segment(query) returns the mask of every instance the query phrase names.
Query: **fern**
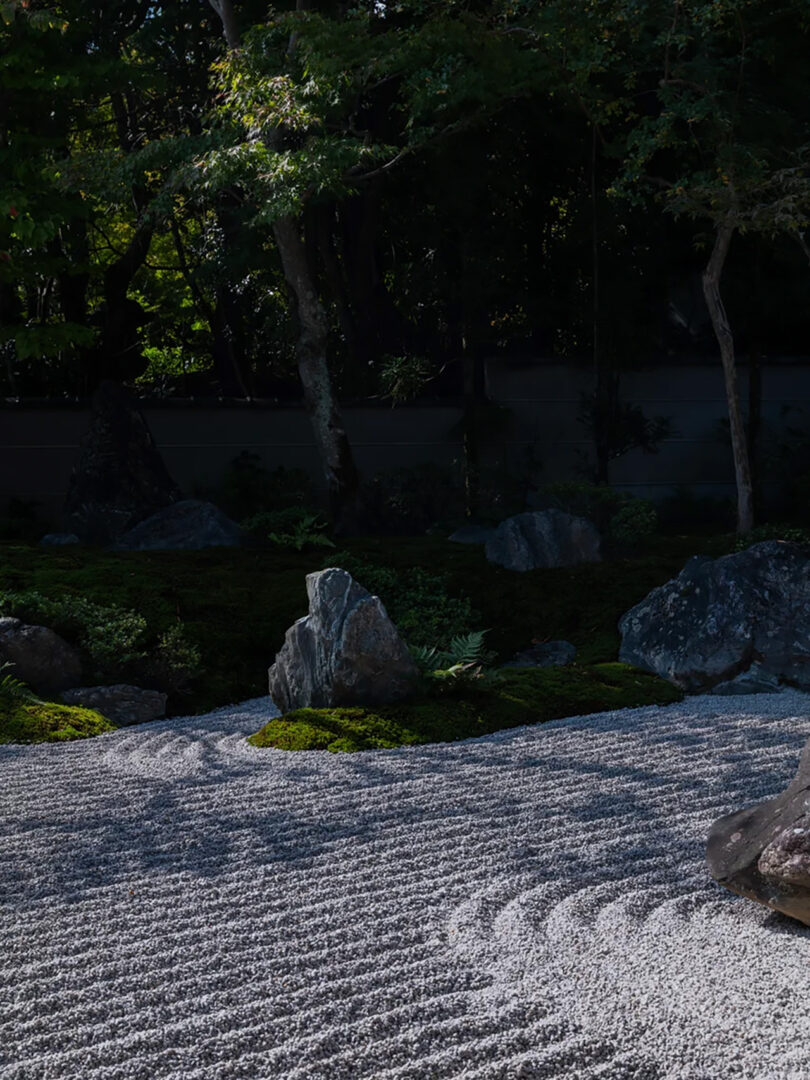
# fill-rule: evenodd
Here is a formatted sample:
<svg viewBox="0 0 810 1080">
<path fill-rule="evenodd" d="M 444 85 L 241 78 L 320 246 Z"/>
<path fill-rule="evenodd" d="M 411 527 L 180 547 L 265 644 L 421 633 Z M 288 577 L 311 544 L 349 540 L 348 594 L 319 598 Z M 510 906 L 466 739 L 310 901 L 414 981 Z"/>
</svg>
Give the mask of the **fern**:
<svg viewBox="0 0 810 1080">
<path fill-rule="evenodd" d="M 489 631 L 485 630 L 456 635 L 445 650 L 441 650 L 436 647 L 416 647 L 411 649 L 412 656 L 428 678 L 446 686 L 472 681 L 495 682 L 499 676 L 490 666 L 497 654 L 484 648 L 484 638 Z"/>
<path fill-rule="evenodd" d="M 9 674 L 5 674 L 0 680 L 0 701 L 10 702 L 16 700 L 20 700 L 35 703 L 42 703 L 42 699 L 37 696 L 25 683 Z M 0 664 L 0 673 L 16 665 L 6 661 Z"/>
</svg>

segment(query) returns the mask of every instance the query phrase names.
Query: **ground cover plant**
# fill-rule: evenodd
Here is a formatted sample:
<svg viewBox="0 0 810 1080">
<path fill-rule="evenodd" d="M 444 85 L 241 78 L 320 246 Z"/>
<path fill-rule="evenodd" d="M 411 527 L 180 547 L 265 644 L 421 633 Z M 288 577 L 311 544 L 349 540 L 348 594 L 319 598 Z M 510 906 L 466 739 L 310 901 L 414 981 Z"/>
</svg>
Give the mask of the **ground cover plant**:
<svg viewBox="0 0 810 1080">
<path fill-rule="evenodd" d="M 36 593 L 52 602 L 73 596 L 75 609 L 88 604 L 133 613 L 145 623 L 144 640 L 156 647 L 162 636 L 181 626 L 183 641 L 199 653 L 199 666 L 187 685 L 170 688 L 166 715 L 189 715 L 267 694 L 267 671 L 282 643 L 286 629 L 307 611 L 305 575 L 331 564 L 345 567 L 364 586 L 378 593 L 411 646 L 444 647 L 455 635 L 488 628 L 487 644 L 500 664 L 534 641 L 564 638 L 577 646 L 578 678 L 593 665 L 616 662 L 619 642 L 616 621 L 627 609 L 680 570 L 688 557 L 698 552 L 716 556 L 734 549 L 733 535 L 709 538 L 661 537 L 650 539 L 634 557 L 585 566 L 517 574 L 487 563 L 481 547 L 448 542 L 443 536 L 343 538 L 339 550 L 314 549 L 298 551 L 277 546 L 185 552 L 111 552 L 85 547 L 50 549 L 20 542 L 0 544 L 0 593 Z M 577 698 L 573 682 L 560 700 L 558 715 L 595 710 L 601 703 Z M 72 644 L 80 644 L 82 629 L 66 620 L 57 628 Z M 611 696 L 602 698 L 604 708 L 618 707 Z"/>
<path fill-rule="evenodd" d="M 450 741 L 486 735 L 504 729 L 574 715 L 653 704 L 665 705 L 682 699 L 683 693 L 668 682 L 623 664 L 607 663 L 585 667 L 577 666 L 529 669 L 510 669 L 479 688 L 468 684 L 449 691 L 426 693 L 414 702 L 377 707 L 303 708 L 274 719 L 248 739 L 254 746 L 293 750 L 325 750 L 343 752 Z"/>
</svg>

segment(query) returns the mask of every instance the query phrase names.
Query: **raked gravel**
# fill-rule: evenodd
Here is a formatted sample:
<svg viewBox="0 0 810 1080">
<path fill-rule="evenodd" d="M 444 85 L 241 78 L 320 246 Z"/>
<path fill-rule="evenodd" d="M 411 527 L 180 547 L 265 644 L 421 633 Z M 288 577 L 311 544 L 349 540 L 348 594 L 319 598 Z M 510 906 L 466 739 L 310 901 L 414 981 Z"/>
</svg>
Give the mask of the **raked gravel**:
<svg viewBox="0 0 810 1080">
<path fill-rule="evenodd" d="M 579 717 L 459 743 L 348 755 L 257 750 L 244 740 L 275 712 L 269 698 L 252 700 L 205 716 L 171 719 L 68 745 L 0 746 L 0 1077 L 4 1080 L 427 1080 L 537 1077 L 582 1080 L 803 1080 L 810 1077 L 810 930 L 722 890 L 709 879 L 703 862 L 706 831 L 718 815 L 777 794 L 791 778 L 810 728 L 810 696 L 791 691 L 771 696 L 690 698 L 679 704 Z"/>
</svg>

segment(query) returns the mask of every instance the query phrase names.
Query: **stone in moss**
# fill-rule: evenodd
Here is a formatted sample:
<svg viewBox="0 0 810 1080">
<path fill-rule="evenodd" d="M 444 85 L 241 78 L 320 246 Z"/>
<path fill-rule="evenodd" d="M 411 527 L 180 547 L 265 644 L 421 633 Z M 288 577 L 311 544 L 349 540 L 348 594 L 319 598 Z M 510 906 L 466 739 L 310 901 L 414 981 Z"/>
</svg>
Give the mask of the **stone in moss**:
<svg viewBox="0 0 810 1080">
<path fill-rule="evenodd" d="M 619 663 L 607 663 L 585 668 L 572 665 L 564 668 L 512 669 L 501 673 L 500 681 L 477 688 L 472 684 L 462 685 L 450 692 L 436 693 L 414 702 L 370 708 L 352 707 L 295 710 L 270 722 L 248 739 L 255 746 L 294 750 L 324 750 L 343 752 L 452 741 L 485 735 L 500 730 L 570 716 L 655 704 L 666 704 L 681 700 L 684 694 L 666 681 Z"/>
<path fill-rule="evenodd" d="M 116 725 L 95 710 L 49 702 L 37 703 L 14 699 L 0 702 L 0 743 L 25 743 L 58 742 L 90 737 L 116 730 Z"/>
</svg>

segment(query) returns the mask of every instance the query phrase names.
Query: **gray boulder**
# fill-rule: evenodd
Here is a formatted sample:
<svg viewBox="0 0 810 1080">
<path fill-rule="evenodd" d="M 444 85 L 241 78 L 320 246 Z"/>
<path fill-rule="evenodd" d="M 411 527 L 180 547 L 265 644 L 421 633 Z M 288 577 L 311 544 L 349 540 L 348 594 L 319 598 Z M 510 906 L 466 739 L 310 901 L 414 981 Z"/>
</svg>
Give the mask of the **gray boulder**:
<svg viewBox="0 0 810 1080">
<path fill-rule="evenodd" d="M 378 597 L 370 594 L 342 569 L 331 568 L 307 575 L 306 582 L 310 614 L 298 620 L 287 630 L 284 644 L 269 671 L 269 695 L 284 714 L 298 708 L 391 703 L 406 698 L 413 692 L 419 676 L 418 669 Z"/>
<path fill-rule="evenodd" d="M 810 690 L 810 552 L 803 545 L 778 541 L 768 541 L 714 560 L 699 555 L 689 560 L 678 576 L 655 590 L 621 618 L 618 625 L 622 640 L 618 659 L 664 677 L 688 692 L 703 692 L 735 678 L 756 664 L 755 677 L 780 679 Z"/>
<path fill-rule="evenodd" d="M 599 533 L 591 522 L 555 509 L 518 514 L 503 521 L 484 545 L 487 561 L 521 572 L 539 568 L 563 567 L 601 560 Z"/>
<path fill-rule="evenodd" d="M 198 500 L 181 500 L 166 507 L 140 523 L 123 535 L 116 544 L 112 546 L 112 550 L 157 550 L 161 549 L 194 550 L 218 546 L 238 547 L 243 541 L 245 535 L 238 525 L 230 519 L 212 503 Z"/>
<path fill-rule="evenodd" d="M 732 679 L 715 685 L 711 690 L 711 694 L 720 696 L 745 695 L 763 693 L 779 693 L 784 689 L 778 677 L 763 669 L 760 663 L 754 661 L 748 669 Z"/>
<path fill-rule="evenodd" d="M 711 827 L 707 845 L 707 860 L 711 876 L 726 888 L 810 925 L 810 754 L 810 740 L 805 745 L 795 779 L 779 797 L 719 818 Z"/>
<path fill-rule="evenodd" d="M 108 686 L 76 687 L 63 691 L 60 696 L 63 703 L 94 709 L 119 726 L 127 726 L 151 721 L 165 716 L 167 694 L 126 684 L 115 684 Z"/>
<path fill-rule="evenodd" d="M 565 666 L 573 662 L 577 651 L 576 647 L 569 642 L 562 640 L 556 640 L 534 645 L 517 653 L 512 660 L 502 666 L 507 668 L 516 667 L 536 667 Z"/>
<path fill-rule="evenodd" d="M 27 684 L 35 692 L 44 696 L 59 692 L 77 683 L 81 677 L 82 666 L 79 653 L 51 629 L 42 626 L 25 624 L 17 618 L 3 617 L 0 621 L 0 662 L 4 661 L 14 665 L 11 675 Z"/>
</svg>

